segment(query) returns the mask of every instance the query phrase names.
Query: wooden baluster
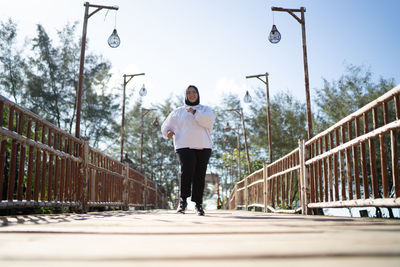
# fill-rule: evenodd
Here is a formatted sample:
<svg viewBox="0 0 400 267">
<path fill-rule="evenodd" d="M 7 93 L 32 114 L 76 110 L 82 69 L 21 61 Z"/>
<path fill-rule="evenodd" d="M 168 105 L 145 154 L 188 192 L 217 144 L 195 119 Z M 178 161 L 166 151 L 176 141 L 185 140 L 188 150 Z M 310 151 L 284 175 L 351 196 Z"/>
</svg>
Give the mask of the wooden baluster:
<svg viewBox="0 0 400 267">
<path fill-rule="evenodd" d="M 83 163 L 76 162 L 75 165 L 75 181 L 74 179 L 75 184 L 74 189 L 75 187 L 75 199 L 76 201 L 80 201 L 81 197 L 81 193 L 82 187 L 81 188 L 82 183 L 81 176 L 81 166 Z M 79 141 L 75 143 L 75 156 L 81 159 L 83 159 L 83 144 Z"/>
<path fill-rule="evenodd" d="M 104 175 L 105 175 L 104 172 L 101 172 L 100 177 L 101 177 L 100 190 L 100 197 L 99 201 L 103 202 L 104 200 L 105 202 L 104 195 L 105 197 L 104 190 L 105 190 Z M 99 155 L 99 163 L 101 167 L 104 167 L 103 163 L 103 159 L 101 155 Z"/>
<path fill-rule="evenodd" d="M 110 179 L 110 174 L 107 172 L 105 176 L 106 188 L 106 201 L 109 202 L 111 201 L 111 188 L 110 184 L 111 186 Z M 105 168 L 108 169 L 109 163 L 108 159 L 106 157 L 105 159 Z"/>
<path fill-rule="evenodd" d="M 285 175 L 285 205 L 288 206 L 289 206 L 289 201 L 288 197 L 289 193 L 289 178 L 287 172 Z M 285 159 L 285 170 L 288 169 L 289 163 L 289 159 Z"/>
<path fill-rule="evenodd" d="M 89 167 L 88 170 L 88 176 L 89 174 L 88 181 L 88 200 L 89 202 L 93 202 L 92 194 L 93 190 L 92 186 L 93 178 L 93 169 Z M 91 150 L 89 150 L 89 164 L 93 164 L 93 151 Z"/>
<path fill-rule="evenodd" d="M 266 176 L 267 174 L 266 181 L 267 184 L 266 189 L 266 203 L 265 212 L 268 212 L 267 206 L 272 206 L 271 202 L 272 202 L 271 196 L 272 192 L 272 189 L 271 180 L 268 179 L 270 175 L 270 169 L 268 165 L 266 165 Z"/>
<path fill-rule="evenodd" d="M 366 150 L 366 146 L 365 142 L 362 142 L 360 146 L 361 152 L 361 156 L 362 176 L 364 193 L 364 199 L 368 199 L 369 197 L 369 187 L 367 169 L 367 165 Z M 364 132 L 363 130 L 364 135 L 368 133 L 368 115 L 367 113 L 363 113 L 363 124 Z"/>
<path fill-rule="evenodd" d="M 290 193 L 289 198 L 290 206 L 293 202 L 293 198 L 294 192 L 293 193 L 294 187 L 294 172 L 291 172 L 290 175 Z M 298 155 L 298 153 L 294 153 L 292 157 L 292 162 L 291 167 L 297 166 L 296 165 L 296 159 Z"/>
<path fill-rule="evenodd" d="M 310 193 L 311 201 L 313 203 L 317 202 L 316 197 L 316 191 L 315 180 L 315 176 L 314 174 L 315 168 L 314 164 L 310 164 L 309 167 L 310 182 L 310 186 L 311 194 Z M 314 148 L 313 150 L 314 145 L 312 142 L 309 147 L 310 147 L 310 158 L 313 158 L 314 152 Z M 297 166 L 297 162 L 292 166 L 293 168 L 296 164 Z"/>
<path fill-rule="evenodd" d="M 71 200 L 72 176 L 72 162 L 70 158 L 66 159 L 66 175 L 65 179 L 64 196 L 64 200 L 69 202 L 73 200 Z M 65 146 L 66 151 L 65 152 L 70 155 L 71 155 L 71 148 L 72 144 L 70 139 L 67 137 L 65 141 L 66 143 L 66 148 Z"/>
<path fill-rule="evenodd" d="M 334 169 L 335 193 L 335 201 L 339 201 L 340 200 L 339 193 L 339 162 L 340 152 L 338 152 L 334 154 Z M 339 130 L 337 127 L 335 130 L 335 147 L 339 146 L 340 142 L 339 135 Z"/>
<path fill-rule="evenodd" d="M 388 198 L 389 196 L 388 179 L 387 160 L 386 145 L 384 139 L 384 134 L 380 134 L 379 136 L 380 146 L 380 151 L 381 165 L 383 196 L 384 198 Z M 389 123 L 388 114 L 388 109 L 387 102 L 383 102 L 382 105 L 383 113 L 384 125 L 386 125 Z"/>
<path fill-rule="evenodd" d="M 319 175 L 318 177 L 319 169 L 319 161 L 316 161 L 314 164 L 314 174 L 315 186 L 316 202 L 322 202 L 323 200 L 324 199 L 320 198 L 321 192 L 319 184 Z M 315 152 L 314 156 L 318 156 L 318 141 L 315 141 L 314 145 L 315 147 Z"/>
<path fill-rule="evenodd" d="M 79 174 L 80 170 L 79 165 L 81 164 L 75 161 L 74 161 L 73 165 L 74 167 L 73 186 L 73 195 L 74 201 L 78 201 L 79 199 L 79 192 L 80 194 L 79 187 L 79 179 L 80 175 Z M 80 157 L 80 145 L 79 141 L 75 142 L 74 140 L 74 156 L 76 157 Z"/>
<path fill-rule="evenodd" d="M 376 166 L 376 158 L 375 145 L 374 138 L 368 139 L 369 147 L 370 164 L 371 180 L 372 190 L 374 198 L 379 198 L 378 189 L 377 171 Z M 376 108 L 373 108 L 372 110 L 373 126 L 374 131 L 377 127 L 377 117 Z"/>
<path fill-rule="evenodd" d="M 53 160 L 54 156 L 53 153 L 49 152 L 49 162 L 48 175 L 47 200 L 47 201 L 51 201 L 52 200 L 53 192 L 52 187 L 53 181 Z M 53 133 L 51 128 L 49 128 L 48 135 L 48 146 L 51 147 L 52 147 L 52 135 Z"/>
<path fill-rule="evenodd" d="M 324 185 L 324 192 L 325 202 L 329 202 L 329 188 L 330 190 L 328 179 L 328 166 L 327 162 L 328 158 L 325 158 L 321 161 L 323 161 L 323 167 Z M 321 146 L 323 150 L 323 148 L 322 144 L 324 143 L 325 146 L 325 153 L 328 149 L 328 139 L 326 134 L 324 137 L 321 137 Z M 322 150 L 321 150 L 321 155 L 324 151 Z"/>
<path fill-rule="evenodd" d="M 351 163 L 350 148 L 346 148 L 345 150 L 346 156 L 346 167 L 347 185 L 348 195 L 348 199 L 352 200 L 353 198 L 353 185 L 352 178 Z M 348 133 L 348 141 L 351 141 L 352 137 L 352 132 L 351 121 L 347 123 Z"/>
<path fill-rule="evenodd" d="M 282 207 L 284 206 L 285 202 L 285 175 L 281 175 L 279 178 L 280 180 L 281 186 L 280 190 L 281 188 L 281 203 Z M 285 164 L 285 160 L 284 159 L 280 161 L 280 171 L 281 173 L 284 169 Z"/>
<path fill-rule="evenodd" d="M 25 173 L 25 158 L 26 150 L 25 146 L 21 143 L 22 144 L 19 144 L 20 149 L 19 158 L 19 169 L 17 177 L 18 184 L 17 189 L 17 199 L 21 201 L 22 201 L 23 197 L 23 192 Z M 20 111 L 19 115 L 17 131 L 18 135 L 22 135 L 23 130 L 23 126 L 24 116 L 22 112 L 23 111 Z"/>
<path fill-rule="evenodd" d="M 40 149 L 36 148 L 35 147 L 36 152 L 35 169 L 35 175 L 34 188 L 34 192 L 33 197 L 35 201 L 38 201 L 39 197 L 40 187 L 40 180 L 41 174 L 40 176 L 41 162 L 41 154 Z M 39 136 L 39 129 L 40 125 L 38 121 L 36 119 L 35 121 L 35 131 L 34 138 L 35 142 L 38 142 Z"/>
<path fill-rule="evenodd" d="M 358 151 L 358 146 L 353 146 L 352 149 L 353 163 L 354 177 L 355 183 L 356 199 L 361 199 L 360 181 L 359 166 L 358 160 L 359 156 Z M 359 117 L 355 118 L 355 132 L 356 138 L 360 136 Z"/>
<path fill-rule="evenodd" d="M 99 200 L 100 182 L 100 172 L 97 170 L 95 170 L 95 189 L 94 187 L 95 193 L 95 202 L 98 202 Z M 95 160 L 95 166 L 99 167 L 99 157 L 98 153 L 96 153 L 94 154 Z"/>
<path fill-rule="evenodd" d="M 60 182 L 59 191 L 59 200 L 60 202 L 64 202 L 64 197 L 65 183 L 66 165 L 66 160 L 64 157 L 60 157 L 60 179 L 59 184 Z M 59 138 L 60 150 L 61 151 L 65 152 L 66 148 L 66 138 L 65 136 L 61 134 Z"/>
<path fill-rule="evenodd" d="M 291 206 L 293 201 L 293 195 L 294 181 L 293 181 L 294 179 L 293 172 L 290 172 L 289 175 L 289 195 L 288 199 L 289 203 L 289 206 Z"/>
<path fill-rule="evenodd" d="M 387 163 L 387 154 L 386 145 L 385 141 L 384 134 L 380 134 L 382 135 L 379 135 L 380 145 L 381 163 L 382 177 L 383 197 L 389 197 L 389 189 Z M 388 106 L 387 102 L 383 102 L 385 103 L 382 103 L 383 115 L 384 125 L 386 125 L 389 123 L 388 112 Z"/>
<path fill-rule="evenodd" d="M 314 177 L 315 198 L 315 201 L 318 202 L 322 202 L 322 199 L 320 199 L 320 192 L 318 180 L 318 176 L 319 162 L 317 161 L 313 163 Z M 314 142 L 313 152 L 313 156 L 317 156 L 318 154 L 318 142 Z"/>
<path fill-rule="evenodd" d="M 325 201 L 324 198 L 325 193 L 324 190 L 322 170 L 323 166 L 323 163 L 320 159 L 318 166 L 318 181 L 319 185 L 320 201 L 323 202 Z M 321 155 L 323 152 L 323 147 L 322 138 L 318 140 L 317 142 L 317 144 L 319 140 L 319 142 L 318 149 L 319 147 L 318 155 Z"/>
<path fill-rule="evenodd" d="M 396 130 L 392 130 L 390 133 L 391 137 L 391 149 L 392 169 L 392 175 L 393 185 L 395 193 L 395 197 L 398 198 L 400 197 L 400 188 L 399 173 L 398 154 L 397 141 Z M 397 95 L 395 96 L 394 97 L 394 102 L 396 114 L 396 120 L 400 120 L 400 105 L 399 96 Z"/>
<path fill-rule="evenodd" d="M 3 194 L 4 174 L 4 169 L 6 158 L 6 153 L 7 139 L 3 136 L 1 134 L 0 138 L 1 140 L 0 147 L 0 202 L 2 199 Z M 0 127 L 3 127 L 3 123 L 4 119 L 3 120 L 4 112 L 4 103 L 2 102 L 0 102 Z"/>
<path fill-rule="evenodd" d="M 56 154 L 55 156 L 55 160 L 54 179 L 54 199 L 55 201 L 59 201 L 60 197 L 59 191 L 60 187 L 60 171 L 59 169 L 60 165 L 59 158 Z M 61 142 L 60 138 L 60 134 L 56 131 L 54 133 L 54 143 L 53 148 L 59 151 L 60 151 L 60 142 Z"/>
<path fill-rule="evenodd" d="M 46 171 L 47 157 L 47 153 L 44 151 L 42 151 L 42 161 L 41 186 L 41 200 L 43 201 L 45 200 L 46 192 L 45 188 L 46 182 Z M 41 140 L 42 144 L 45 144 L 46 129 L 45 125 L 42 125 L 42 135 Z"/>
<path fill-rule="evenodd" d="M 340 153 L 340 170 L 341 176 L 340 174 L 341 184 L 341 200 L 345 200 L 347 199 L 346 195 L 345 176 L 345 166 L 344 168 L 345 153 L 346 152 L 342 151 Z M 341 135 L 342 143 L 340 144 L 344 144 L 346 141 L 345 134 L 345 130 L 343 126 L 340 127 L 341 131 Z"/>
<path fill-rule="evenodd" d="M 327 201 L 333 201 L 333 178 L 333 173 L 332 156 L 329 156 L 326 158 L 327 162 L 328 183 L 329 193 L 329 200 Z M 325 136 L 325 150 L 326 152 L 332 149 L 332 142 L 331 140 L 332 132 L 331 132 Z"/>
<path fill-rule="evenodd" d="M 316 202 L 320 202 L 323 200 L 321 199 L 320 198 L 320 193 L 318 180 L 318 176 L 319 162 L 317 161 L 313 163 L 314 175 L 315 196 Z M 313 155 L 316 156 L 318 155 L 318 142 L 314 142 Z"/>
<path fill-rule="evenodd" d="M 75 177 L 75 162 L 72 160 L 70 160 L 70 169 L 69 184 L 68 189 L 69 201 L 73 201 L 75 200 L 74 196 L 75 192 L 74 186 L 75 182 L 74 183 Z M 74 155 L 75 143 L 75 141 L 71 139 L 70 140 L 70 145 L 69 149 L 70 155 Z"/>
<path fill-rule="evenodd" d="M 293 197 L 294 181 L 294 172 L 290 172 L 289 179 L 290 177 L 290 183 L 289 200 L 289 205 L 292 205 L 293 201 Z M 295 153 L 291 156 L 290 167 L 291 168 L 295 166 L 296 166 L 296 158 L 298 153 Z"/>
<path fill-rule="evenodd" d="M 275 208 L 275 182 L 276 178 L 274 178 L 270 180 L 270 184 L 271 184 L 270 188 L 271 192 L 270 194 L 271 198 L 271 201 L 269 202 L 271 206 L 271 207 Z M 272 167 L 273 171 L 272 169 L 272 173 L 271 175 L 275 174 L 275 172 L 273 168 Z"/>
<path fill-rule="evenodd" d="M 279 200 L 280 200 L 280 176 L 276 177 L 276 205 L 279 206 L 281 204 Z M 276 171 L 277 173 L 280 172 L 280 165 L 279 163 L 281 162 L 278 162 L 277 165 L 277 171 Z"/>
<path fill-rule="evenodd" d="M 32 182 L 33 162 L 33 154 L 34 148 L 31 144 L 29 147 L 28 154 L 28 161 L 27 180 L 26 199 L 27 201 L 31 201 L 32 197 Z M 29 118 L 28 120 L 27 127 L 27 138 L 29 139 L 33 139 L 31 138 L 32 126 L 32 119 Z"/>
<path fill-rule="evenodd" d="M 95 197 L 96 195 L 95 200 L 97 202 L 99 202 L 100 183 L 100 172 L 96 170 L 96 174 L 95 189 Z M 95 165 L 98 166 L 99 166 L 99 156 L 97 152 L 95 155 L 96 160 Z"/>
<path fill-rule="evenodd" d="M 76 165 L 75 161 L 71 160 L 71 170 L 70 183 L 69 192 L 71 201 L 75 201 L 76 200 L 75 195 L 75 187 L 76 181 L 75 183 L 76 175 Z M 70 154 L 75 156 L 75 141 L 71 139 L 70 142 L 71 150 L 69 151 L 72 153 Z"/>
<path fill-rule="evenodd" d="M 7 194 L 8 200 L 13 200 L 14 198 L 14 191 L 15 177 L 15 173 L 17 157 L 17 141 L 12 139 L 11 144 L 11 155 L 10 170 L 8 180 L 8 188 L 7 186 L 8 191 Z M 14 106 L 11 106 L 9 110 L 8 124 L 8 128 L 10 131 L 14 131 Z"/>
<path fill-rule="evenodd" d="M 106 185 L 105 178 L 106 174 L 103 172 L 101 172 L 101 190 L 100 201 L 105 202 L 106 202 Z M 100 155 L 101 167 L 105 168 L 104 167 L 104 158 L 101 156 Z"/>
<path fill-rule="evenodd" d="M 103 186 L 104 184 L 103 189 L 104 189 L 103 192 L 104 196 L 103 194 L 103 200 L 101 201 L 107 202 L 108 200 L 108 181 L 107 176 L 108 178 L 108 173 L 103 173 Z M 103 168 L 106 168 L 106 159 L 103 157 L 102 156 Z"/>
<path fill-rule="evenodd" d="M 314 164 L 310 164 L 309 167 L 310 183 L 310 187 L 311 193 L 310 191 L 311 202 L 317 202 L 316 199 L 316 195 L 315 178 L 314 173 L 315 167 L 314 169 Z M 312 142 L 309 146 L 310 156 L 310 158 L 313 158 L 314 154 L 314 148 L 313 150 L 314 145 Z M 293 168 L 296 164 L 297 166 L 297 161 L 292 165 Z M 297 152 L 296 155 L 298 154 Z"/>
<path fill-rule="evenodd" d="M 9 175 L 8 188 L 8 200 L 11 200 L 10 201 L 14 199 L 15 177 L 16 173 L 17 150 L 17 143 L 15 139 L 11 141 L 11 158 Z M 9 119 L 8 128 L 10 131 L 14 131 L 14 106 L 11 106 L 9 110 Z"/>
</svg>

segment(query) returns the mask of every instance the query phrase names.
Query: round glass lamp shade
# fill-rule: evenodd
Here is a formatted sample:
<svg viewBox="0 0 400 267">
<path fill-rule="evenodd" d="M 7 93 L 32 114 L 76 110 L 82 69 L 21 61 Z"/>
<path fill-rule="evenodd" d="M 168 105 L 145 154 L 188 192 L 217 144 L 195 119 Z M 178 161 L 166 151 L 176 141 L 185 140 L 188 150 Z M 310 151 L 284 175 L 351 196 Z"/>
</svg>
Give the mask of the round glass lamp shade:
<svg viewBox="0 0 400 267">
<path fill-rule="evenodd" d="M 248 91 L 246 91 L 246 93 L 244 97 L 244 102 L 246 103 L 250 103 L 252 101 L 252 97 L 250 95 Z"/>
<path fill-rule="evenodd" d="M 224 129 L 224 131 L 227 131 L 228 132 L 232 130 L 231 126 L 230 125 L 228 121 Z"/>
<path fill-rule="evenodd" d="M 159 127 L 159 123 L 157 117 L 153 122 L 153 126 L 155 127 Z"/>
<path fill-rule="evenodd" d="M 108 43 L 110 47 L 115 48 L 119 46 L 120 44 L 120 39 L 117 33 L 117 31 L 115 28 L 112 33 L 108 39 Z"/>
<path fill-rule="evenodd" d="M 279 31 L 277 29 L 276 25 L 273 25 L 270 33 L 268 38 L 270 42 L 274 44 L 278 43 L 281 39 L 281 35 Z"/>
<path fill-rule="evenodd" d="M 143 85 L 139 92 L 140 96 L 146 96 L 147 95 L 147 91 L 144 84 Z"/>
</svg>

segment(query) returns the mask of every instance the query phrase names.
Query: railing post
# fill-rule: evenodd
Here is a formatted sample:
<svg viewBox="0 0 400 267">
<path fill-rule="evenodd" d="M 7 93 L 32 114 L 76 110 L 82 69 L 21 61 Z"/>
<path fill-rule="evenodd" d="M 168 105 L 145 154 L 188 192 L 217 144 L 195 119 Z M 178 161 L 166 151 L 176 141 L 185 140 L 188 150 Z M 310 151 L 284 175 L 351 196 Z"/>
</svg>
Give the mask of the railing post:
<svg viewBox="0 0 400 267">
<path fill-rule="evenodd" d="M 143 205 L 144 203 L 144 210 L 146 210 L 147 194 L 148 190 L 147 189 L 147 178 L 145 175 L 144 180 L 144 188 L 143 192 L 144 196 L 143 201 L 144 201 Z"/>
<path fill-rule="evenodd" d="M 79 174 L 80 176 L 80 186 L 81 188 L 80 192 L 81 192 L 79 199 L 80 197 L 80 207 L 79 212 L 83 213 L 87 213 L 89 209 L 88 204 L 88 183 L 89 171 L 88 167 L 89 161 L 89 138 L 85 137 L 86 138 L 81 138 L 83 141 L 83 145 L 82 152 L 81 156 L 83 161 L 82 161 Z"/>
<path fill-rule="evenodd" d="M 299 191 L 300 195 L 299 196 L 301 204 L 302 212 L 302 214 L 305 214 L 305 208 L 306 210 L 305 201 L 305 196 L 304 177 L 304 161 L 303 144 L 302 140 L 298 140 L 299 148 L 299 155 L 300 173 L 300 187 Z"/>
<path fill-rule="evenodd" d="M 311 210 L 309 210 L 307 205 L 308 205 L 310 198 L 310 180 L 309 173 L 305 165 L 306 157 L 305 141 L 303 140 L 299 140 L 299 153 L 300 169 L 300 173 L 301 195 L 301 200 L 302 214 L 310 214 Z"/>
<path fill-rule="evenodd" d="M 237 187 L 238 187 L 237 183 L 235 183 L 235 188 L 234 186 L 235 194 L 234 192 L 235 200 L 235 210 L 238 208 L 239 200 Z"/>
<path fill-rule="evenodd" d="M 129 210 L 129 172 L 129 163 L 125 161 L 122 173 L 123 177 L 124 175 L 123 190 L 123 204 L 124 202 L 123 210 L 127 211 L 128 210 Z"/>
<path fill-rule="evenodd" d="M 248 209 L 248 201 L 249 203 L 248 198 L 248 176 L 246 176 L 245 179 L 245 199 L 244 197 L 245 204 L 244 202 L 245 206 L 246 212 Z"/>
<path fill-rule="evenodd" d="M 158 185 L 155 181 L 155 204 L 154 208 L 157 208 L 158 206 Z"/>
<path fill-rule="evenodd" d="M 307 215 L 311 215 L 312 213 L 312 209 L 310 209 L 309 210 L 308 205 L 311 201 L 311 181 L 310 170 L 305 164 L 306 161 L 310 159 L 311 155 L 311 153 L 310 148 L 306 148 L 305 144 L 305 140 L 303 140 L 304 161 L 304 167 L 305 183 L 306 195 L 305 193 L 306 199 L 306 209 Z"/>
<path fill-rule="evenodd" d="M 264 212 L 266 213 L 268 210 L 269 190 L 268 181 L 267 183 L 268 171 L 267 165 L 264 161 L 263 166 L 263 172 L 264 190 Z"/>
</svg>

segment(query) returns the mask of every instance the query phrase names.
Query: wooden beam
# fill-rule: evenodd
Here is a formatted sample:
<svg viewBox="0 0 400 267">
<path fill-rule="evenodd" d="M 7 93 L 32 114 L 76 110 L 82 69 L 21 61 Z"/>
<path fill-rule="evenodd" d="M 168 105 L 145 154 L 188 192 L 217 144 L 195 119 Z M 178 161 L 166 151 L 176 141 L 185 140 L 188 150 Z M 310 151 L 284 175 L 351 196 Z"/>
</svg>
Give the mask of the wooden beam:
<svg viewBox="0 0 400 267">
<path fill-rule="evenodd" d="M 400 198 L 386 198 L 382 199 L 365 199 L 349 200 L 343 201 L 327 202 L 315 203 L 311 203 L 307 204 L 308 208 L 331 208 L 352 207 L 370 207 L 368 206 L 377 207 L 400 207 Z"/>
</svg>

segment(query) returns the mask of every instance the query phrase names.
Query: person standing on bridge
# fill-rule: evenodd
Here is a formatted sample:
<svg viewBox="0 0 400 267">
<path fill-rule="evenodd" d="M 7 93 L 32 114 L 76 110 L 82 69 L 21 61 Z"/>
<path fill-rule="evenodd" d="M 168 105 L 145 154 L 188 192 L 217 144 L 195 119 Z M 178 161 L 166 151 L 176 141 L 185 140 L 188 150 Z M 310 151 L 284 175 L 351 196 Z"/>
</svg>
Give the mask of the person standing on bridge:
<svg viewBox="0 0 400 267">
<path fill-rule="evenodd" d="M 169 139 L 173 138 L 175 150 L 181 167 L 180 202 L 176 212 L 184 214 L 187 206 L 187 198 L 191 196 L 191 200 L 196 203 L 195 208 L 198 215 L 202 216 L 206 215 L 202 207 L 204 187 L 205 187 L 205 178 L 208 162 L 211 155 L 212 145 L 211 133 L 213 128 L 213 124 L 215 120 L 215 116 L 210 107 L 200 104 L 200 97 L 197 87 L 190 84 L 186 90 L 185 105 L 176 109 L 170 113 L 163 123 L 161 127 L 162 134 L 165 139 Z"/>
</svg>

